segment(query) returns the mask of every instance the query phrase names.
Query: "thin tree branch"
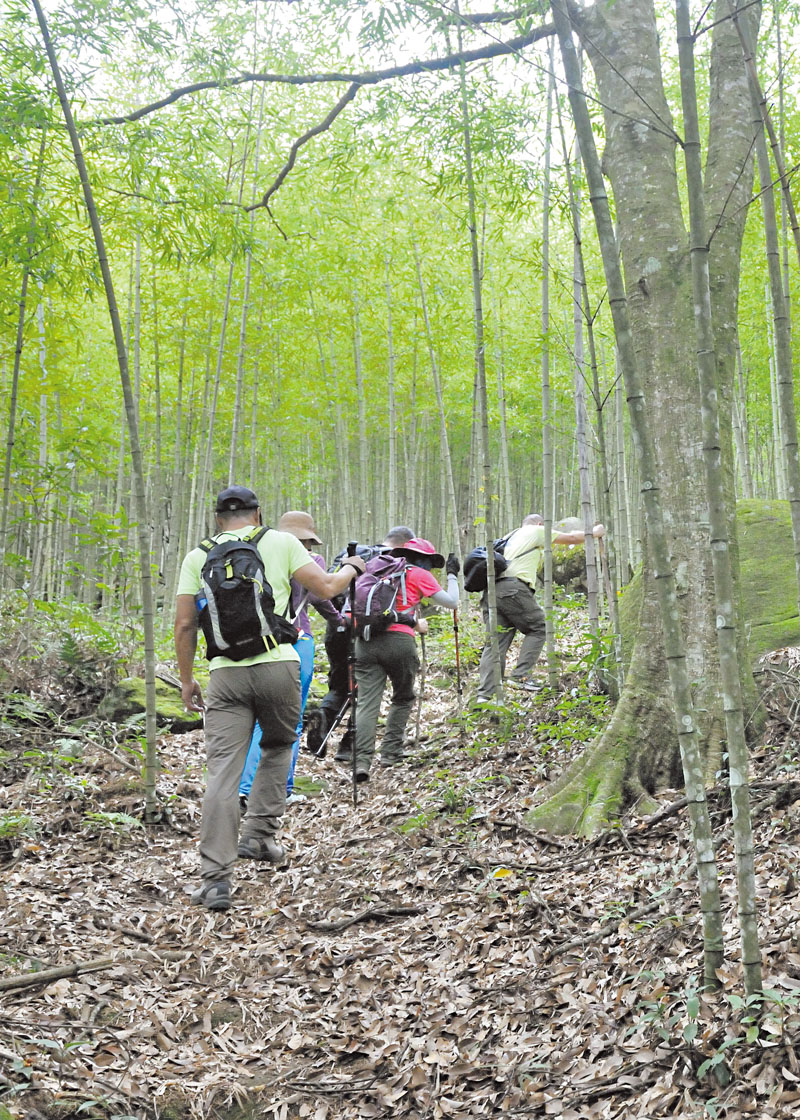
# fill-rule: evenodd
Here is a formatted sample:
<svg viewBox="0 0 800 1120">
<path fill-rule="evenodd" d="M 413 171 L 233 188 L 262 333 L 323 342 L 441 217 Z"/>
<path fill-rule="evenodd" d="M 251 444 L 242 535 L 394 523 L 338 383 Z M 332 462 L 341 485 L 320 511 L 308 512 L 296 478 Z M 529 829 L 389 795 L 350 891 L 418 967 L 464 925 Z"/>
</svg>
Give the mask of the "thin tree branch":
<svg viewBox="0 0 800 1120">
<path fill-rule="evenodd" d="M 699 19 L 693 35 L 695 40 L 701 35 L 706 34 L 720 24 L 731 21 L 734 17 L 731 15 L 727 15 L 715 20 L 708 24 L 699 27 Z M 749 2 L 744 4 L 737 9 L 737 14 L 741 14 L 745 12 L 750 8 L 760 5 L 763 0 L 749 0 Z M 703 14 L 712 6 L 709 2 Z"/>
<path fill-rule="evenodd" d="M 419 906 L 407 905 L 385 906 L 380 905 L 367 908 L 351 916 L 334 921 L 310 921 L 306 923 L 308 928 L 325 932 L 337 932 L 345 929 L 352 925 L 363 921 L 376 920 L 385 920 L 392 917 L 402 917 L 422 914 L 426 911 Z"/>
<path fill-rule="evenodd" d="M 529 6 L 505 12 L 500 11 L 480 13 L 460 13 L 459 18 L 464 24 L 475 25 L 481 25 L 487 23 L 509 23 L 534 14 Z M 534 13 L 539 15 L 542 13 Z"/>
<path fill-rule="evenodd" d="M 760 200 L 763 194 L 777 186 L 781 181 L 779 176 L 772 179 L 761 189 L 757 193 L 753 194 L 749 200 L 739 206 L 729 214 L 724 216 L 721 214 L 716 224 L 709 237 L 709 248 L 715 234 L 720 228 L 724 221 L 730 221 L 740 212 L 747 209 L 752 205 Z M 800 164 L 797 164 L 786 171 L 787 179 L 791 180 L 800 169 Z"/>
<path fill-rule="evenodd" d="M 89 972 L 105 970 L 110 968 L 135 962 L 143 962 L 157 965 L 166 962 L 182 962 L 191 958 L 188 950 L 164 950 L 152 949 L 117 953 L 107 957 L 58 966 L 43 970 L 0 978 L 0 991 L 6 991 L 45 985 L 55 980 L 84 974 Z"/>
<path fill-rule="evenodd" d="M 353 83 L 324 119 L 295 140 L 291 148 L 286 163 L 259 202 L 245 208 L 248 213 L 260 208 L 268 207 L 269 200 L 278 190 L 294 166 L 300 148 L 313 138 L 328 129 L 347 104 L 354 99 L 361 87 L 361 83 Z"/>
<path fill-rule="evenodd" d="M 211 79 L 176 88 L 163 98 L 125 114 L 95 119 L 83 127 L 98 124 L 122 124 L 138 120 L 187 96 L 209 89 L 223 89 L 253 82 L 289 85 L 301 85 L 349 82 L 358 85 L 373 85 L 398 77 L 449 70 L 462 62 L 467 63 L 515 53 L 523 48 L 552 34 L 554 29 L 552 24 L 547 24 L 505 42 L 500 41 L 435 59 L 412 62 L 379 70 L 360 73 L 326 72 L 292 75 L 263 72 L 243 72 L 231 78 Z"/>
</svg>

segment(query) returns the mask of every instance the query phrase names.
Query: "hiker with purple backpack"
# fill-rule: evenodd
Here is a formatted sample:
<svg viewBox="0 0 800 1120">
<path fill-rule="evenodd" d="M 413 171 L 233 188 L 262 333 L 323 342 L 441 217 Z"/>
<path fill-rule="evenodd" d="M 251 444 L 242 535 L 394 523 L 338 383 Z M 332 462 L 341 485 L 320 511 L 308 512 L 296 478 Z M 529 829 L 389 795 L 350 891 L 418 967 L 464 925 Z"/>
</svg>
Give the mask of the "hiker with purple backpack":
<svg viewBox="0 0 800 1120">
<path fill-rule="evenodd" d="M 328 677 L 328 690 L 319 707 L 308 715 L 306 723 L 307 745 L 309 750 L 318 757 L 324 757 L 329 737 L 341 723 L 349 704 L 348 657 L 350 645 L 349 620 L 330 619 L 327 624 L 324 641 L 329 666 Z M 399 525 L 391 528 L 380 545 L 369 546 L 357 545 L 357 553 L 367 562 L 383 552 L 403 545 L 415 537 L 413 530 L 407 526 Z M 348 740 L 349 731 L 344 733 L 336 753 L 336 761 L 349 763 L 351 756 L 351 746 Z M 334 572 L 347 552 L 344 548 L 333 560 L 330 570 Z M 340 596 L 335 603 L 341 610 L 345 601 L 345 596 Z"/>
<path fill-rule="evenodd" d="M 375 751 L 379 713 L 387 678 L 391 682 L 393 691 L 381 747 L 381 763 L 386 767 L 403 762 L 405 728 L 415 699 L 415 678 L 420 666 L 415 637 L 425 623 L 417 618 L 417 608 L 423 598 L 452 611 L 459 603 L 458 573 L 461 566 L 452 552 L 446 562 L 427 539 L 414 538 L 367 563 L 366 572 L 356 580 L 355 618 L 356 626 L 355 674 L 358 688 L 358 718 L 356 734 L 355 779 L 359 782 L 367 781 Z M 382 589 L 394 584 L 394 599 L 390 610 L 370 607 L 370 598 L 374 595 L 376 605 Z M 431 569 L 444 567 L 447 573 L 447 590 L 443 589 L 431 573 Z"/>
</svg>

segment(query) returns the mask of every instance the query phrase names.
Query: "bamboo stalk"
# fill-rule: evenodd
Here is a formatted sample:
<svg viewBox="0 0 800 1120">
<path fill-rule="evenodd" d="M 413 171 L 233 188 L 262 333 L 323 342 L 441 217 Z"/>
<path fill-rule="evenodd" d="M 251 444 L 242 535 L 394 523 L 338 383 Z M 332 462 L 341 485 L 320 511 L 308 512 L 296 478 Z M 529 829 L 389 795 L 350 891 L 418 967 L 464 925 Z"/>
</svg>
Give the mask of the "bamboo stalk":
<svg viewBox="0 0 800 1120">
<path fill-rule="evenodd" d="M 618 350 L 635 437 L 648 542 L 658 596 L 668 670 L 674 701 L 676 725 L 687 793 L 691 801 L 692 825 L 703 923 L 704 983 L 707 988 L 718 988 L 717 970 L 723 961 L 722 917 L 716 861 L 703 777 L 703 767 L 696 726 L 678 601 L 660 495 L 659 471 L 643 387 L 641 383 L 630 324 L 616 236 L 584 91 L 565 0 L 550 0 L 567 82 L 571 109 L 584 162 L 607 285 Z"/>
<path fill-rule="evenodd" d="M 130 378 L 127 352 L 102 230 L 79 137 L 40 0 L 32 0 L 34 5 L 63 113 L 83 191 L 85 203 L 94 238 L 108 306 L 121 382 L 131 451 L 137 523 L 144 646 L 146 706 L 145 819 L 151 822 L 157 818 L 156 779 L 157 767 L 154 608 L 152 577 L 151 537 L 146 497 L 138 418 Z"/>
<path fill-rule="evenodd" d="M 752 823 L 748 779 L 748 758 L 737 642 L 737 591 L 734 581 L 728 533 L 729 517 L 722 460 L 708 254 L 709 245 L 705 211 L 695 76 L 694 49 L 688 0 L 675 0 L 684 129 L 684 144 L 690 223 L 690 247 L 698 373 L 700 381 L 703 449 L 710 527 L 710 544 L 714 581 L 717 638 L 729 761 L 729 773 L 737 870 L 738 908 L 745 990 L 748 997 L 761 993 L 761 958 L 759 945 Z"/>
</svg>

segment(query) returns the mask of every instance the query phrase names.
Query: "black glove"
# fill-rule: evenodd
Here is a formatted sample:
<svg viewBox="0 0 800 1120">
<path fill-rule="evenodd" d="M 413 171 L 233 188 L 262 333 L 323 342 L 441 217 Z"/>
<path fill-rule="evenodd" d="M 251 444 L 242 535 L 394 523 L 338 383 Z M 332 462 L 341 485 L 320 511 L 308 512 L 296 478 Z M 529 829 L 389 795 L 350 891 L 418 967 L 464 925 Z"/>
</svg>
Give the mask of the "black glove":
<svg viewBox="0 0 800 1120">
<path fill-rule="evenodd" d="M 458 575 L 460 571 L 460 564 L 456 555 L 451 552 L 446 559 L 445 569 L 447 575 Z"/>
</svg>

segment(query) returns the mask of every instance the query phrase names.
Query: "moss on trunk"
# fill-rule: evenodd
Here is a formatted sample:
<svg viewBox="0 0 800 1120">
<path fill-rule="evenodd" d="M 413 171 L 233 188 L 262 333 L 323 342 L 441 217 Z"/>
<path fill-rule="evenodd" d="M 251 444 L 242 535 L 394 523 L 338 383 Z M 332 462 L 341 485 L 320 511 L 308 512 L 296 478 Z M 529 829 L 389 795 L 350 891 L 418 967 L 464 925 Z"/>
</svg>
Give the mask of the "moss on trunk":
<svg viewBox="0 0 800 1120">
<path fill-rule="evenodd" d="M 556 832 L 592 835 L 616 819 L 623 809 L 636 805 L 641 811 L 655 808 L 658 791 L 683 785 L 672 711 L 654 684 L 666 670 L 653 643 L 635 643 L 642 600 L 642 580 L 638 577 L 626 588 L 619 605 L 625 658 L 629 671 L 623 695 L 604 731 L 547 791 L 547 799 L 528 813 L 527 823 Z M 748 638 L 751 663 L 768 651 L 787 644 L 800 644 L 800 618 L 798 614 L 790 514 L 787 502 L 753 500 L 737 503 L 737 524 L 739 541 L 741 610 Z M 713 717 L 703 728 L 706 756 L 706 774 L 710 780 L 719 766 L 724 743 L 724 727 Z M 749 727 L 757 726 L 752 718 Z"/>
</svg>

